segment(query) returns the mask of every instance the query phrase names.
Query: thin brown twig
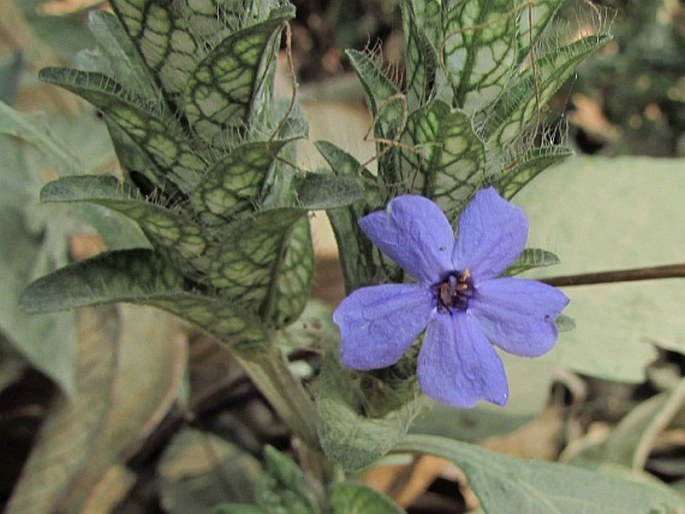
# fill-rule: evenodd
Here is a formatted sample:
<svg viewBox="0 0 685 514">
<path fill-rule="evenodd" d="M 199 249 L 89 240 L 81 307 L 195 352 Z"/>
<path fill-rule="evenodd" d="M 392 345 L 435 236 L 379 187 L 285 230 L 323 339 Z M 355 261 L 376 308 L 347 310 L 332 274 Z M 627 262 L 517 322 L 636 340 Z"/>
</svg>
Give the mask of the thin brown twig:
<svg viewBox="0 0 685 514">
<path fill-rule="evenodd" d="M 539 280 L 542 282 L 557 287 L 565 287 L 609 283 L 676 278 L 685 278 L 685 263 L 676 264 L 639 268 L 580 274 L 552 277 Z"/>
</svg>

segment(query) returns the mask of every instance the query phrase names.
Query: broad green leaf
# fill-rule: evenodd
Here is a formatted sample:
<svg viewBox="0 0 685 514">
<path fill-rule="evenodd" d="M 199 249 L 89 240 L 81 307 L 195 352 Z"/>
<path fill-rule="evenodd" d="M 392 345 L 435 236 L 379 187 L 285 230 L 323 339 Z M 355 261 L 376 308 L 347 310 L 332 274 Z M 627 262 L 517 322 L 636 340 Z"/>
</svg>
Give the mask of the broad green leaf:
<svg viewBox="0 0 685 514">
<path fill-rule="evenodd" d="M 343 482 L 333 485 L 330 495 L 330 503 L 332 510 L 332 514 L 401 514 L 405 512 L 402 508 L 395 504 L 391 499 L 377 491 L 361 484 L 349 482 Z"/>
<path fill-rule="evenodd" d="M 546 169 L 562 162 L 573 155 L 573 151 L 569 148 L 560 146 L 554 147 L 544 147 L 531 149 L 523 156 L 512 163 L 505 166 L 505 169 L 492 180 L 492 184 L 504 198 L 510 199 L 516 195 L 519 191 L 539 174 Z"/>
<path fill-rule="evenodd" d="M 682 262 L 685 254 L 685 226 L 676 221 L 685 218 L 681 192 L 685 189 L 682 160 L 649 159 L 632 157 L 616 159 L 594 158 L 574 158 L 543 174 L 517 195 L 516 201 L 528 214 L 530 222 L 529 243 L 551 249 L 562 261 L 552 270 L 531 270 L 525 275 L 535 277 L 625 269 Z M 551 355 L 559 364 L 585 374 L 623 382 L 643 382 L 645 367 L 657 357 L 653 343 L 671 350 L 685 353 L 685 327 L 680 307 L 685 304 L 685 293 L 678 279 L 606 284 L 563 288 L 572 301 L 563 313 L 575 319 L 576 329 L 561 335 Z"/>
<path fill-rule="evenodd" d="M 510 0 L 492 0 L 485 2 L 477 0 L 466 0 L 452 3 L 445 9 L 443 20 L 444 41 L 442 51 L 448 78 L 452 84 L 456 105 L 469 112 L 479 111 L 501 95 L 513 71 L 517 65 L 517 52 L 518 13 Z"/>
<path fill-rule="evenodd" d="M 135 142 L 143 149 L 162 174 L 175 183 L 184 191 L 188 192 L 194 188 L 199 178 L 198 172 L 207 166 L 204 161 L 189 144 L 176 119 L 162 105 L 146 105 L 142 99 L 136 97 L 122 85 L 110 77 L 98 73 L 60 68 L 43 68 L 38 76 L 43 80 L 62 87 L 84 98 L 103 111 L 109 120 L 117 125 Z"/>
<path fill-rule="evenodd" d="M 336 357 L 330 356 L 325 360 L 316 394 L 317 414 L 317 429 L 321 445 L 328 458 L 347 471 L 357 471 L 372 464 L 387 453 L 402 439 L 413 420 L 421 410 L 423 402 L 417 395 L 417 387 L 410 386 L 403 392 L 384 391 L 402 406 L 378 418 L 360 414 L 358 403 L 366 391 L 359 391 L 360 385 L 349 376 L 349 371 L 341 369 Z"/>
<path fill-rule="evenodd" d="M 117 80 L 126 85 L 132 91 L 142 97 L 154 101 L 162 95 L 148 69 L 117 18 L 107 11 L 92 11 L 89 17 L 89 27 L 93 35 L 97 39 L 101 49 L 106 52 L 111 69 Z"/>
<path fill-rule="evenodd" d="M 250 112 L 258 92 L 264 87 L 269 69 L 266 64 L 273 58 L 273 45 L 283 23 L 294 16 L 294 9 L 284 8 L 275 13 L 274 17 L 260 24 L 251 26 L 228 36 L 212 50 L 210 54 L 197 65 L 184 88 L 184 110 L 194 129 L 199 135 L 212 142 L 221 142 L 221 133 L 228 128 L 242 128 L 249 120 Z"/>
<path fill-rule="evenodd" d="M 491 142 L 494 147 L 506 148 L 525 132 L 526 127 L 538 114 L 542 107 L 562 85 L 583 59 L 609 41 L 610 37 L 604 34 L 588 36 L 567 45 L 554 48 L 538 58 L 535 67 L 529 66 L 508 83 L 506 88 L 488 112 L 483 129 L 483 137 Z"/>
<path fill-rule="evenodd" d="M 234 215 L 241 211 L 253 208 L 259 199 L 259 193 L 281 149 L 289 141 L 276 141 L 272 142 L 257 142 L 244 144 L 234 149 L 226 156 L 211 166 L 191 196 L 191 200 L 194 210 L 201 214 L 207 212 L 224 220 L 228 220 Z"/>
<path fill-rule="evenodd" d="M 296 180 L 295 192 L 298 205 L 311 210 L 318 210 L 338 208 L 347 206 L 363 198 L 364 192 L 357 179 L 350 176 L 311 172 Z"/>
<path fill-rule="evenodd" d="M 271 294 L 274 299 L 266 309 L 267 312 L 274 311 L 269 317 L 275 327 L 282 327 L 296 320 L 305 307 L 309 298 L 310 286 L 314 268 L 314 257 L 311 232 L 308 218 L 303 218 L 297 221 L 285 245 L 285 254 L 276 272 Z"/>
<path fill-rule="evenodd" d="M 313 493 L 310 491 L 303 472 L 295 463 L 271 446 L 266 446 L 264 453 L 265 466 L 268 475 L 259 487 L 257 503 L 268 512 L 282 512 L 286 514 L 316 514 L 321 512 Z"/>
<path fill-rule="evenodd" d="M 214 507 L 218 504 L 231 501 L 236 502 L 253 503 L 256 498 L 257 482 L 262 478 L 263 470 L 259 461 L 254 457 L 231 442 L 211 433 L 189 428 L 185 428 L 174 437 L 166 448 L 157 465 L 157 475 L 159 482 L 160 501 L 164 511 L 173 514 L 211 514 L 215 512 Z"/>
<path fill-rule="evenodd" d="M 434 199 L 452 220 L 474 192 L 482 185 L 485 166 L 485 152 L 483 144 L 473 128 L 471 119 L 463 110 L 453 109 L 441 100 L 436 100 L 423 109 L 413 112 L 407 124 L 407 134 L 414 147 L 416 154 L 405 150 L 404 154 L 412 164 L 411 168 L 420 171 L 424 178 L 423 194 Z"/>
<path fill-rule="evenodd" d="M 183 278 L 160 256 L 149 250 L 123 250 L 118 252 L 107 253 L 66 267 L 35 281 L 27 287 L 20 299 L 20 306 L 27 312 L 49 312 L 105 303 L 127 302 L 154 306 L 166 310 L 194 323 L 223 342 L 231 344 L 235 342 L 262 343 L 266 338 L 256 317 L 245 311 L 243 306 L 232 304 L 225 299 L 187 292 L 182 289 Z"/>
<path fill-rule="evenodd" d="M 305 211 L 297 208 L 282 208 L 261 211 L 227 226 L 219 241 L 209 249 L 206 255 L 208 263 L 207 281 L 213 286 L 219 288 L 223 296 L 238 299 L 242 302 L 262 303 L 273 292 L 270 288 L 275 268 L 282 258 L 282 250 L 297 221 L 305 215 Z"/>
<path fill-rule="evenodd" d="M 157 425 L 174 401 L 182 381 L 186 355 L 186 342 L 170 318 L 151 308 L 118 307 L 110 309 L 86 309 L 79 313 L 80 326 L 78 343 L 76 391 L 70 400 L 59 398 L 48 415 L 11 502 L 10 512 L 52 513 L 56 510 L 67 512 L 82 512 L 86 504 L 91 504 L 99 493 L 96 487 L 113 466 L 123 463 L 144 439 L 151 428 Z"/>
<path fill-rule="evenodd" d="M 177 255 L 176 261 L 178 265 L 192 266 L 197 270 L 203 269 L 202 257 L 210 243 L 201 226 L 193 222 L 189 216 L 137 198 L 135 192 L 122 185 L 114 176 L 104 176 L 84 175 L 67 177 L 48 183 L 41 192 L 41 201 L 46 202 L 88 202 L 107 207 L 123 214 L 137 223 L 152 242 L 164 248 L 172 254 Z"/>
<path fill-rule="evenodd" d="M 511 512 L 535 514 L 609 514 L 667 514 L 685 509 L 685 501 L 665 486 L 651 485 L 621 479 L 611 475 L 594 472 L 562 464 L 522 460 L 502 455 L 458 441 L 431 436 L 409 435 L 396 447 L 396 451 L 430 453 L 448 459 L 464 471 L 485 512 L 490 513 Z"/>
<path fill-rule="evenodd" d="M 187 78 L 196 66 L 198 55 L 204 51 L 199 40 L 195 38 L 189 29 L 186 18 L 176 16 L 166 0 L 113 0 L 111 4 L 146 64 L 159 79 L 161 87 L 168 93 L 180 93 L 184 88 Z"/>
<path fill-rule="evenodd" d="M 412 2 L 408 0 L 401 1 L 405 48 L 406 87 L 408 108 L 412 110 L 427 102 L 432 96 L 435 85 L 437 64 L 437 54 L 434 45 L 424 31 L 423 25 L 418 21 Z M 425 16 L 431 8 L 438 9 L 436 1 L 420 2 L 424 5 L 416 9 Z"/>
<path fill-rule="evenodd" d="M 534 268 L 552 266 L 558 264 L 560 261 L 558 257 L 551 252 L 542 249 L 534 248 L 526 248 L 520 256 L 509 267 L 506 271 L 506 275 L 513 276 Z"/>
</svg>

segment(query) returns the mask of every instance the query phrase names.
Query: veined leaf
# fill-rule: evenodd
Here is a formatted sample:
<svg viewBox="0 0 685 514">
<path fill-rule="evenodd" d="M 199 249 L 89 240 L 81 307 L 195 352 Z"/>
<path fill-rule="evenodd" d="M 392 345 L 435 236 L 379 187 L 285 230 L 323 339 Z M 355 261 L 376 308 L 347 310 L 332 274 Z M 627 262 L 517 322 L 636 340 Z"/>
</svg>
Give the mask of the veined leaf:
<svg viewBox="0 0 685 514">
<path fill-rule="evenodd" d="M 502 455 L 465 443 L 440 437 L 420 435 L 409 435 L 395 447 L 397 451 L 430 453 L 448 459 L 464 471 L 485 512 L 497 513 L 506 512 L 541 514 L 633 514 L 680 512 L 685 506 L 684 500 L 665 486 L 652 485 L 624 480 L 611 475 L 594 472 L 562 464 L 522 460 Z"/>
<path fill-rule="evenodd" d="M 156 101 L 161 96 L 161 92 L 150 73 L 149 69 L 141 59 L 140 55 L 117 18 L 109 12 L 100 10 L 91 12 L 89 19 L 89 27 L 93 35 L 97 39 L 100 46 L 109 58 L 109 63 L 114 74 L 119 82 L 126 84 L 129 89 L 149 101 Z"/>
<path fill-rule="evenodd" d="M 207 268 L 202 257 L 211 242 L 201 226 L 195 223 L 187 216 L 137 198 L 134 192 L 124 186 L 113 176 L 84 175 L 67 177 L 48 183 L 41 192 L 41 201 L 46 202 L 90 202 L 107 207 L 123 214 L 136 222 L 151 241 L 164 248 L 173 255 L 177 256 L 177 264 L 199 272 Z"/>
<path fill-rule="evenodd" d="M 260 342 L 266 339 L 255 315 L 246 311 L 244 307 L 219 297 L 205 296 L 183 290 L 183 278 L 162 257 L 150 250 L 124 250 L 102 254 L 93 258 L 65 267 L 35 281 L 28 286 L 20 298 L 20 306 L 27 312 L 50 312 L 106 303 L 123 302 L 149 305 L 161 308 L 194 323 L 223 342 Z"/>
<path fill-rule="evenodd" d="M 347 50 L 346 53 L 359 78 L 365 93 L 365 98 L 375 124 L 374 131 L 377 137 L 393 139 L 399 135 L 398 131 L 402 128 L 407 117 L 407 107 L 405 98 L 391 80 L 387 78 L 369 56 L 365 53 L 353 50 Z"/>
<path fill-rule="evenodd" d="M 189 192 L 199 180 L 199 173 L 206 165 L 203 159 L 196 154 L 183 134 L 175 118 L 163 110 L 144 107 L 141 99 L 132 100 L 124 87 L 113 79 L 102 74 L 59 68 L 44 68 L 39 75 L 41 79 L 60 86 L 81 96 L 103 111 L 106 116 L 117 125 L 147 152 L 150 158 L 157 166 L 158 170 L 179 186 L 184 191 Z"/>
<path fill-rule="evenodd" d="M 284 246 L 295 224 L 307 212 L 297 208 L 279 208 L 262 211 L 238 221 L 227 227 L 221 239 L 207 252 L 208 266 L 207 279 L 212 286 L 220 289 L 223 296 L 244 301 L 260 303 L 267 299 L 276 267 L 283 257 Z"/>
<path fill-rule="evenodd" d="M 311 281 L 314 269 L 314 258 L 309 218 L 303 218 L 296 222 L 285 245 L 285 254 L 276 271 L 271 294 L 273 299 L 265 310 L 273 313 L 270 317 L 274 326 L 282 327 L 296 320 L 304 309 L 308 301 Z"/>
<path fill-rule="evenodd" d="M 573 155 L 573 151 L 570 148 L 561 146 L 535 148 L 530 150 L 512 165 L 507 165 L 506 170 L 494 178 L 492 184 L 504 198 L 510 199 L 516 195 L 520 190 L 540 173 L 546 169 L 559 163 Z"/>
<path fill-rule="evenodd" d="M 512 263 L 506 271 L 506 275 L 513 276 L 534 268 L 551 266 L 559 263 L 560 261 L 558 257 L 551 252 L 537 248 L 526 248 L 513 264 Z"/>
<path fill-rule="evenodd" d="M 465 0 L 458 2 L 452 2 L 444 12 L 443 29 L 445 36 L 442 51 L 448 78 L 452 84 L 456 104 L 469 112 L 476 112 L 500 96 L 517 65 L 517 54 L 518 12 L 510 0 L 491 0 L 486 2 L 478 0 Z"/>
<path fill-rule="evenodd" d="M 402 9 L 403 28 L 405 43 L 405 51 L 407 83 L 407 103 L 410 110 L 416 109 L 432 97 L 435 84 L 435 77 L 437 65 L 437 54 L 433 44 L 424 31 L 423 26 L 418 23 L 412 1 L 405 0 L 401 3 Z M 427 11 L 432 5 L 435 9 L 439 9 L 437 2 L 416 2 L 424 5 L 422 15 L 430 15 Z"/>
<path fill-rule="evenodd" d="M 609 36 L 601 34 L 596 36 L 585 37 L 568 45 L 556 48 L 537 58 L 535 67 L 529 66 L 509 84 L 499 99 L 488 113 L 483 128 L 483 137 L 491 142 L 495 146 L 506 148 L 524 132 L 527 125 L 534 119 L 542 105 L 546 103 L 576 68 L 579 62 L 610 40 Z"/>
<path fill-rule="evenodd" d="M 228 128 L 241 128 L 247 124 L 253 103 L 269 72 L 270 65 L 269 61 L 273 58 L 273 44 L 284 22 L 294 16 L 294 9 L 285 8 L 276 12 L 274 17 L 260 24 L 251 26 L 228 36 L 193 70 L 184 90 L 184 110 L 196 133 L 211 142 L 220 142 L 222 132 Z"/>
<path fill-rule="evenodd" d="M 262 186 L 279 152 L 288 141 L 265 142 L 247 143 L 234 149 L 227 156 L 220 160 L 211 167 L 191 196 L 191 200 L 194 210 L 199 213 L 209 213 L 226 221 L 242 210 L 250 209 L 257 203 Z"/>
<path fill-rule="evenodd" d="M 410 162 L 412 168 L 420 171 L 424 178 L 423 194 L 434 199 L 450 217 L 461 208 L 474 192 L 482 185 L 485 166 L 485 152 L 483 144 L 473 128 L 472 120 L 464 111 L 451 108 L 441 100 L 436 100 L 423 109 L 414 112 L 407 125 L 407 134 L 415 146 L 415 152 L 404 150 L 403 154 Z"/>
<path fill-rule="evenodd" d="M 534 51 L 536 45 L 540 39 L 542 34 L 563 2 L 563 0 L 534 0 L 522 3 L 517 17 L 518 21 L 518 61 L 521 62 L 530 57 L 531 47 Z"/>
<path fill-rule="evenodd" d="M 167 0 L 112 0 L 111 5 L 147 65 L 159 79 L 162 87 L 167 93 L 178 93 L 182 91 L 191 72 L 195 68 L 203 50 L 198 44 L 199 42 L 190 31 L 186 19 L 175 15 Z"/>
</svg>

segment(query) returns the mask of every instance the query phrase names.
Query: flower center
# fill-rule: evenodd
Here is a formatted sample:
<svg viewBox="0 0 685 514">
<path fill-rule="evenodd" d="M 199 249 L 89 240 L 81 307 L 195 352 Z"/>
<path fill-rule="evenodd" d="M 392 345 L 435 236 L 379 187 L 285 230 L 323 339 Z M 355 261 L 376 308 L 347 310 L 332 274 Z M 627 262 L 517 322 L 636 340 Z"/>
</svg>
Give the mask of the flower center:
<svg viewBox="0 0 685 514">
<path fill-rule="evenodd" d="M 471 278 L 470 272 L 467 268 L 464 272 L 450 272 L 437 287 L 437 302 L 438 310 L 459 310 L 463 311 L 467 309 L 469 300 L 473 294 L 474 290 L 473 282 Z"/>
</svg>

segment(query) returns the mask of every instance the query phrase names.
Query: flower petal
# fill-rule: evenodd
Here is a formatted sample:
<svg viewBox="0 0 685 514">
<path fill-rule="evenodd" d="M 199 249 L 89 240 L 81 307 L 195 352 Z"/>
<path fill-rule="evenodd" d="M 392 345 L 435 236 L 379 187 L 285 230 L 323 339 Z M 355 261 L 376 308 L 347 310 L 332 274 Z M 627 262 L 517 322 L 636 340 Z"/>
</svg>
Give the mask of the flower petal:
<svg viewBox="0 0 685 514">
<path fill-rule="evenodd" d="M 475 281 L 492 278 L 504 271 L 523 251 L 528 236 L 528 221 L 524 212 L 514 205 L 501 198 L 494 188 L 490 187 L 477 193 L 462 213 L 459 220 L 457 238 L 452 257 L 454 268 L 461 271 L 469 269 Z"/>
<path fill-rule="evenodd" d="M 426 198 L 415 195 L 402 195 L 390 201 L 385 211 L 377 211 L 360 219 L 359 224 L 368 237 L 388 256 L 419 282 L 426 285 L 438 282 L 451 268 L 450 254 L 454 244 L 454 233 L 445 215 L 435 203 Z"/>
<path fill-rule="evenodd" d="M 493 342 L 506 351 L 521 356 L 538 356 L 550 350 L 557 340 L 557 331 L 554 321 L 570 300 L 559 290 L 551 286 L 532 280 L 512 278 L 502 278 L 485 281 L 478 284 L 475 295 L 470 299 L 469 308 L 480 323 L 485 333 Z"/>
<path fill-rule="evenodd" d="M 349 368 L 360 370 L 378 369 L 394 364 L 411 345 L 418 336 L 425 328 L 434 306 L 433 295 L 429 289 L 415 284 L 388 284 L 357 289 L 342 302 L 333 314 L 333 320 L 341 329 L 341 360 L 343 365 Z"/>
<path fill-rule="evenodd" d="M 419 355 L 417 372 L 420 386 L 425 394 L 437 400 L 458 407 L 472 407 L 481 399 L 501 405 L 505 404 L 508 398 L 508 385 L 502 361 L 479 327 L 478 322 L 467 312 L 454 315 L 439 313 L 430 320 Z"/>
</svg>

